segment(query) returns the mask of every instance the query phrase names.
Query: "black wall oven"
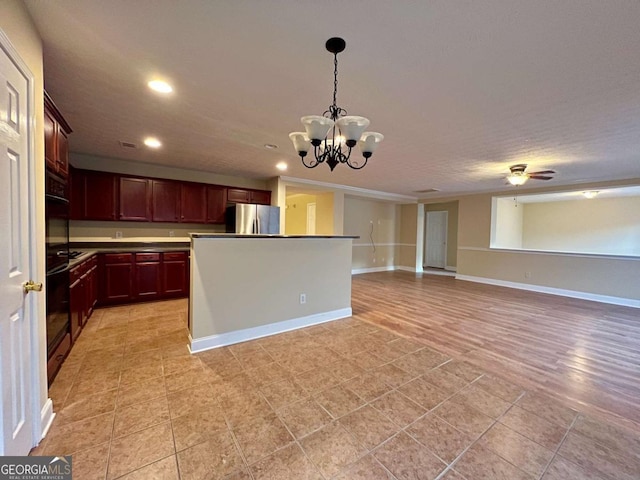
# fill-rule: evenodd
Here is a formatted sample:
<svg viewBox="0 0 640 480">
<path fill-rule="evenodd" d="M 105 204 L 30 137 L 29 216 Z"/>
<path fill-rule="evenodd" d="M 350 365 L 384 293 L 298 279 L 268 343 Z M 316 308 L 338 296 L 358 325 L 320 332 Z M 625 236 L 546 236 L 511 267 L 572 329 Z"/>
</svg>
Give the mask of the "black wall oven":
<svg viewBox="0 0 640 480">
<path fill-rule="evenodd" d="M 48 355 L 50 355 L 69 331 L 70 312 L 69 305 L 69 201 L 61 196 L 53 194 L 58 192 L 49 188 L 50 179 L 47 179 L 47 192 L 45 196 L 46 242 L 46 289 L 47 293 L 46 306 L 47 338 Z"/>
</svg>

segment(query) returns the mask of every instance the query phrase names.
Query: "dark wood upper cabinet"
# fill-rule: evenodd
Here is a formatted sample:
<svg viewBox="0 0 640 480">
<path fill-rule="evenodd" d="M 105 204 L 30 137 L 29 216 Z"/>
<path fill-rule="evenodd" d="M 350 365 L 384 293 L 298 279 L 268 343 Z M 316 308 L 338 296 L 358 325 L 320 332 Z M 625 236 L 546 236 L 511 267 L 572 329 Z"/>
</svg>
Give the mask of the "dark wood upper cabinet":
<svg viewBox="0 0 640 480">
<path fill-rule="evenodd" d="M 253 203 L 270 205 L 271 191 L 237 188 L 193 182 L 187 182 L 141 177 L 71 168 L 69 177 L 70 191 L 70 219 L 75 220 L 120 220 L 125 221 L 212 224 L 225 224 L 225 211 L 228 203 Z"/>
<path fill-rule="evenodd" d="M 45 147 L 45 164 L 48 171 L 53 173 L 65 181 L 68 175 L 68 136 L 72 131 L 70 127 L 48 94 L 44 91 L 44 125 Z"/>
<path fill-rule="evenodd" d="M 114 174 L 103 172 L 84 171 L 84 213 L 83 218 L 87 220 L 117 220 L 116 205 L 117 178 Z"/>
<path fill-rule="evenodd" d="M 151 212 L 151 194 L 152 188 L 150 179 L 139 178 L 120 177 L 119 202 L 119 219 L 133 221 L 149 221 L 152 219 Z"/>
<path fill-rule="evenodd" d="M 214 224 L 225 224 L 225 213 L 227 201 L 227 195 L 226 188 L 221 186 L 207 186 L 207 215 L 206 222 Z"/>
<path fill-rule="evenodd" d="M 164 180 L 152 180 L 152 220 L 156 222 L 178 222 L 180 214 L 179 202 L 180 200 L 180 182 Z"/>
<path fill-rule="evenodd" d="M 44 117 L 45 152 L 46 169 L 55 172 L 56 164 L 56 128 L 57 126 L 52 114 L 45 108 Z"/>
<path fill-rule="evenodd" d="M 207 218 L 207 194 L 206 185 L 195 183 L 181 183 L 181 190 L 180 204 L 181 216 L 180 221 L 186 223 L 205 223 Z"/>
<path fill-rule="evenodd" d="M 232 188 L 227 188 L 227 201 L 231 203 L 251 203 L 250 191 L 246 189 Z"/>
<path fill-rule="evenodd" d="M 251 190 L 251 203 L 267 205 L 271 205 L 271 192 L 269 191 L 255 190 Z"/>
<path fill-rule="evenodd" d="M 249 203 L 270 205 L 271 197 L 271 192 L 269 191 L 234 188 L 227 188 L 227 201 L 230 203 Z"/>
</svg>

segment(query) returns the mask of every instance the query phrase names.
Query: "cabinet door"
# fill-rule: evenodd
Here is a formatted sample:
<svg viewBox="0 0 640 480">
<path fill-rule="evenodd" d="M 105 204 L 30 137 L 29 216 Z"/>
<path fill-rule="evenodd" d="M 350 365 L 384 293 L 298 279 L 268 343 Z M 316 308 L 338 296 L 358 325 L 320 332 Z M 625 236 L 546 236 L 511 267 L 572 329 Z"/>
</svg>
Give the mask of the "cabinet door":
<svg viewBox="0 0 640 480">
<path fill-rule="evenodd" d="M 69 293 L 70 309 L 70 323 L 71 339 L 74 343 L 81 329 L 84 306 L 84 291 L 81 280 L 77 279 L 70 287 Z"/>
<path fill-rule="evenodd" d="M 251 194 L 251 203 L 267 205 L 271 204 L 271 191 L 254 190 L 250 192 Z"/>
<path fill-rule="evenodd" d="M 90 318 L 93 312 L 97 302 L 97 294 L 98 296 L 97 287 L 97 266 L 93 265 L 94 266 L 90 266 L 85 279 L 85 297 L 86 313 L 86 317 L 83 324 Z M 87 262 L 91 262 L 90 260 Z"/>
<path fill-rule="evenodd" d="M 148 179 L 120 177 L 119 206 L 119 220 L 144 221 L 151 221 L 151 183 Z"/>
<path fill-rule="evenodd" d="M 51 171 L 56 172 L 56 156 L 57 152 L 56 145 L 56 135 L 57 123 L 51 115 L 49 111 L 45 108 L 44 115 L 44 126 L 45 148 L 45 155 L 46 167 Z"/>
<path fill-rule="evenodd" d="M 102 270 L 99 287 L 99 295 L 101 303 L 124 303 L 133 300 L 133 262 L 129 261 L 126 263 L 110 263 L 108 257 L 112 254 L 104 254 L 102 262 Z M 121 257 L 131 257 L 130 253 L 125 255 L 118 255 Z"/>
<path fill-rule="evenodd" d="M 89 316 L 88 290 L 90 288 L 89 283 L 88 273 L 86 273 L 81 277 L 80 284 L 81 288 L 80 291 L 81 301 L 81 305 L 82 309 L 80 317 L 80 324 L 83 328 Z"/>
<path fill-rule="evenodd" d="M 224 224 L 225 222 L 226 199 L 227 195 L 225 188 L 220 186 L 207 186 L 207 223 L 218 224 Z"/>
<path fill-rule="evenodd" d="M 117 186 L 116 182 L 117 178 L 114 174 L 100 172 L 84 171 L 85 182 L 84 201 L 84 219 L 91 220 L 116 220 L 116 192 Z"/>
<path fill-rule="evenodd" d="M 158 222 L 179 222 L 179 217 L 180 185 L 178 182 L 159 180 L 152 180 L 152 220 Z"/>
<path fill-rule="evenodd" d="M 94 266 L 90 273 L 90 287 L 88 292 L 89 298 L 90 309 L 89 316 L 92 314 L 98 301 L 98 267 Z"/>
<path fill-rule="evenodd" d="M 136 263 L 135 272 L 136 300 L 142 301 L 156 299 L 160 297 L 161 289 L 161 272 L 159 260 L 154 262 L 148 262 Z"/>
<path fill-rule="evenodd" d="M 188 256 L 187 252 L 172 252 L 163 254 L 163 270 L 162 274 L 163 280 L 163 287 L 162 292 L 164 297 L 179 297 L 188 295 L 189 287 Z"/>
<path fill-rule="evenodd" d="M 251 203 L 251 195 L 250 191 L 246 189 L 232 188 L 227 188 L 227 201 L 231 203 Z"/>
<path fill-rule="evenodd" d="M 207 211 L 206 188 L 205 184 L 187 183 L 181 183 L 181 199 L 180 203 L 181 209 L 181 216 L 180 221 L 186 223 L 205 223 Z"/>
<path fill-rule="evenodd" d="M 66 133 L 63 129 L 58 126 L 57 131 L 57 143 L 56 170 L 61 177 L 66 179 L 68 175 L 68 138 Z"/>
</svg>

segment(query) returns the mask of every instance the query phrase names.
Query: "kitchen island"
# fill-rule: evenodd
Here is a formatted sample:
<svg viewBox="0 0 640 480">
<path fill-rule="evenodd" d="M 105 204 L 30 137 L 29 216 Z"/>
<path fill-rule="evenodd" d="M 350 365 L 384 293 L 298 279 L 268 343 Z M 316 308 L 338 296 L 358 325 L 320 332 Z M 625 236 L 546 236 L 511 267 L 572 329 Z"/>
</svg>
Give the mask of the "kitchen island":
<svg viewBox="0 0 640 480">
<path fill-rule="evenodd" d="M 193 233 L 191 237 L 191 283 L 189 303 L 190 346 L 192 353 L 262 337 L 307 326 L 351 316 L 351 261 L 353 236 L 312 236 L 205 234 Z"/>
</svg>

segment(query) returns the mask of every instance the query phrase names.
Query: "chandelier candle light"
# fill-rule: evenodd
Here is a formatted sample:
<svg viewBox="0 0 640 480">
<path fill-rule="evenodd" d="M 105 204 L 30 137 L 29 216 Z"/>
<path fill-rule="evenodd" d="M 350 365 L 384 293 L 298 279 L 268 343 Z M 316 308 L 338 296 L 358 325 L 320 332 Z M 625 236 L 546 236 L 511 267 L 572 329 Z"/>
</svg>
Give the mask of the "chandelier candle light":
<svg viewBox="0 0 640 480">
<path fill-rule="evenodd" d="M 314 168 L 325 161 L 332 171 L 338 164 L 343 163 L 354 169 L 360 169 L 364 167 L 379 143 L 383 140 L 384 136 L 380 133 L 364 131 L 370 123 L 368 119 L 360 116 L 348 116 L 346 111 L 336 105 L 337 89 L 337 54 L 343 51 L 347 45 L 342 38 L 333 37 L 326 42 L 326 48 L 329 52 L 334 54 L 334 79 L 333 102 L 322 116 L 317 115 L 305 116 L 300 119 L 307 132 L 293 132 L 289 134 L 296 151 L 301 158 L 303 165 L 308 168 Z M 352 149 L 357 143 L 360 147 L 364 161 L 360 162 L 351 158 Z M 307 158 L 307 154 L 312 145 L 314 152 L 313 158 Z"/>
</svg>

